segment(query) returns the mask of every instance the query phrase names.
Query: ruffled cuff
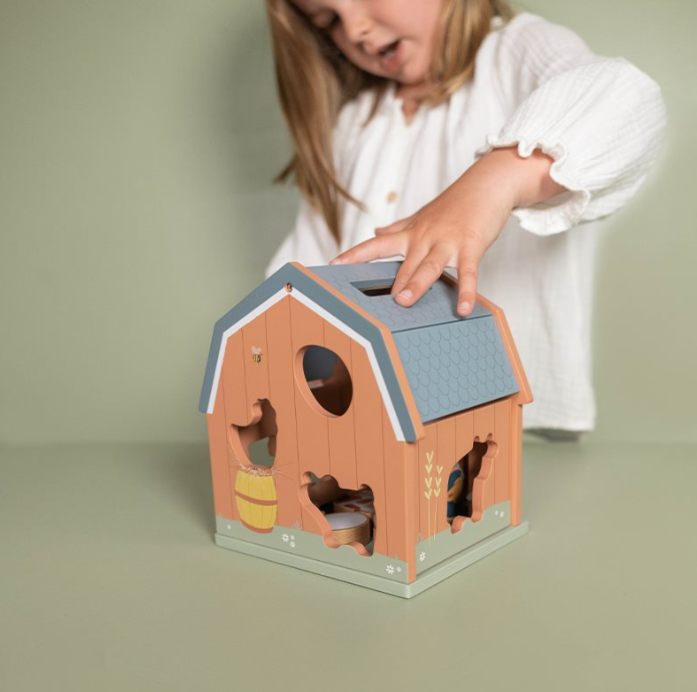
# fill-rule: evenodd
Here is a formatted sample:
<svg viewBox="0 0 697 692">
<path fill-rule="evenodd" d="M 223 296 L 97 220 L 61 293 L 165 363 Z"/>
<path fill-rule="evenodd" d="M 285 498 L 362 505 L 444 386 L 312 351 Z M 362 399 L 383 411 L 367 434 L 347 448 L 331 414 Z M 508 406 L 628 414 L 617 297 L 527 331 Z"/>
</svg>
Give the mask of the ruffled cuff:
<svg viewBox="0 0 697 692">
<path fill-rule="evenodd" d="M 493 148 L 517 145 L 520 156 L 527 157 L 538 148 L 554 160 L 550 173 L 552 179 L 570 191 L 544 203 L 517 209 L 513 212 L 524 228 L 535 234 L 544 235 L 565 231 L 580 223 L 606 217 L 621 208 L 634 194 L 645 178 L 658 153 L 665 121 L 665 110 L 659 86 L 638 69 L 621 58 L 606 59 L 592 58 L 562 71 L 541 84 L 519 105 L 501 131 L 487 138 L 485 147 L 476 153 L 481 156 Z"/>
<path fill-rule="evenodd" d="M 550 170 L 550 177 L 561 186 L 565 187 L 568 191 L 543 202 L 528 206 L 515 208 L 512 213 L 518 220 L 522 228 L 536 235 L 544 236 L 567 231 L 580 223 L 591 199 L 591 193 L 574 180 L 568 165 L 568 152 L 564 145 L 559 142 L 552 143 L 541 140 L 527 139 L 515 136 L 497 136 L 489 135 L 485 146 L 475 152 L 477 157 L 483 156 L 494 149 L 511 147 L 517 145 L 518 154 L 524 158 L 529 158 L 537 148 L 554 160 Z"/>
</svg>

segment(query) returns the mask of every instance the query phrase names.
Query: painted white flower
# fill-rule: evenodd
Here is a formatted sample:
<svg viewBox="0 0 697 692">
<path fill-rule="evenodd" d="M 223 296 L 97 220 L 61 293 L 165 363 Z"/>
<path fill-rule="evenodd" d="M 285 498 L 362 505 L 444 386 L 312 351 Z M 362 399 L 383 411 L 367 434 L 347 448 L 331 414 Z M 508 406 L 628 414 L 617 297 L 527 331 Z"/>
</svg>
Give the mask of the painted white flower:
<svg viewBox="0 0 697 692">
<path fill-rule="evenodd" d="M 285 533 L 284 533 L 281 538 L 282 538 L 283 542 L 286 542 L 286 544 L 289 540 L 289 535 Z"/>
<path fill-rule="evenodd" d="M 421 552 L 419 556 L 419 558 L 420 562 L 424 562 L 426 558 L 426 554 L 425 552 Z"/>
<path fill-rule="evenodd" d="M 291 541 L 294 541 L 295 539 L 294 535 L 291 535 L 290 538 Z"/>
<path fill-rule="evenodd" d="M 294 541 L 291 541 L 289 545 L 290 545 L 291 548 L 295 548 L 295 544 L 296 545 Z"/>
<path fill-rule="evenodd" d="M 391 575 L 394 574 L 395 569 L 393 565 L 388 565 L 387 564 L 386 569 L 387 574 Z"/>
<path fill-rule="evenodd" d="M 396 569 L 397 572 L 400 573 L 401 573 L 402 569 L 399 565 Z"/>
</svg>

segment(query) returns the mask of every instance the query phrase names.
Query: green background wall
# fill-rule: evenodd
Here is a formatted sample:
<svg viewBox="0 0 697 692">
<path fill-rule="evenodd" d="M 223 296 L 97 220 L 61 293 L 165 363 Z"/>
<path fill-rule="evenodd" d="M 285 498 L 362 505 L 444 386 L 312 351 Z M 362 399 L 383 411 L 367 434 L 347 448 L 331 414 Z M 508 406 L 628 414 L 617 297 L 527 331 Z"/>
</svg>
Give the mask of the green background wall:
<svg viewBox="0 0 697 692">
<path fill-rule="evenodd" d="M 296 205 L 294 190 L 269 184 L 290 152 L 276 100 L 262 0 L 0 0 L 0 444 L 114 441 L 193 441 L 205 439 L 204 419 L 195 410 L 213 322 L 258 283 L 267 258 L 291 226 Z M 577 30 L 598 53 L 628 57 L 662 85 L 669 112 L 669 132 L 660 166 L 634 204 L 608 222 L 597 274 L 595 365 L 600 418 L 596 438 L 697 441 L 694 394 L 697 390 L 694 265 L 697 245 L 693 229 L 697 211 L 695 181 L 697 93 L 697 50 L 691 34 L 697 18 L 697 5 L 687 0 L 652 2 L 645 0 L 535 0 L 519 6 Z"/>
</svg>

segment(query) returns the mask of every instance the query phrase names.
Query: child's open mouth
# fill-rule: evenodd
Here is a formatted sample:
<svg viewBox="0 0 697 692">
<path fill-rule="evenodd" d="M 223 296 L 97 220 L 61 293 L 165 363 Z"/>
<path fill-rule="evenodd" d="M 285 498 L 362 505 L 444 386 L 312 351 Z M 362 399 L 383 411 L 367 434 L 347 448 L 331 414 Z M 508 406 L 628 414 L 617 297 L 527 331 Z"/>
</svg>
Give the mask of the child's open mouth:
<svg viewBox="0 0 697 692">
<path fill-rule="evenodd" d="M 400 46 L 401 48 L 401 41 L 399 39 L 386 46 L 379 51 L 381 65 L 386 69 L 394 69 L 400 61 L 401 55 Z"/>
</svg>

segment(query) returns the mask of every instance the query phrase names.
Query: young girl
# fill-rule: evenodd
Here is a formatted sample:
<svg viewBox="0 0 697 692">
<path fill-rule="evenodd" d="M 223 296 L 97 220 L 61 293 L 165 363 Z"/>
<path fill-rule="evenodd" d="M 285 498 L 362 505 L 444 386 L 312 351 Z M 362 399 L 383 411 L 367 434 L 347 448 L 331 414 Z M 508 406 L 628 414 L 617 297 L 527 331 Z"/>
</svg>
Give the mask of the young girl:
<svg viewBox="0 0 697 692">
<path fill-rule="evenodd" d="M 535 396 L 535 403 L 525 408 L 525 428 L 577 432 L 593 429 L 595 410 L 591 379 L 590 319 L 596 234 L 592 222 L 617 210 L 634 195 L 656 157 L 664 124 L 664 109 L 659 87 L 626 60 L 596 57 L 573 32 L 529 14 L 514 16 L 503 0 L 267 0 L 281 103 L 293 139 L 295 155 L 281 178 L 292 176 L 303 195 L 295 228 L 273 257 L 267 275 L 291 259 L 310 265 L 404 257 L 392 290 L 398 305 L 412 306 L 448 266 L 456 269 L 459 284 L 458 313 L 466 317 L 473 308 L 477 290 L 504 308 Z"/>
</svg>

